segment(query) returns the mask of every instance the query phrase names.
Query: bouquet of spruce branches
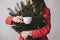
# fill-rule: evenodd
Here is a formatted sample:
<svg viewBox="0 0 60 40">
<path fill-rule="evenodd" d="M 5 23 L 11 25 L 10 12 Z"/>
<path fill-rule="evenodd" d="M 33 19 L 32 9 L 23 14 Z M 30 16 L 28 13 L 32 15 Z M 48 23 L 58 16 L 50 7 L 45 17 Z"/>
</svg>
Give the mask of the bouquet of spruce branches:
<svg viewBox="0 0 60 40">
<path fill-rule="evenodd" d="M 25 6 L 23 1 L 21 1 L 21 6 L 20 8 L 18 2 L 17 5 L 20 10 L 18 11 L 16 7 L 15 6 L 15 11 L 18 13 L 15 13 L 12 9 L 8 8 L 9 11 L 10 9 L 10 13 L 8 13 L 12 16 L 21 16 L 22 15 L 24 17 L 32 17 L 32 22 L 30 24 L 20 23 L 15 23 L 15 25 L 11 27 L 15 30 L 15 31 L 19 33 L 23 31 L 33 30 L 36 29 L 41 28 L 47 24 L 47 20 L 41 15 L 43 15 L 43 11 L 40 10 L 43 9 L 43 2 L 42 4 L 41 2 L 39 7 L 36 3 L 34 4 L 30 4 L 28 1 L 27 6 L 26 4 Z M 40 38 L 33 38 L 29 36 L 27 39 L 28 40 L 40 40 Z M 34 0 L 34 2 L 35 2 L 35 1 Z"/>
</svg>

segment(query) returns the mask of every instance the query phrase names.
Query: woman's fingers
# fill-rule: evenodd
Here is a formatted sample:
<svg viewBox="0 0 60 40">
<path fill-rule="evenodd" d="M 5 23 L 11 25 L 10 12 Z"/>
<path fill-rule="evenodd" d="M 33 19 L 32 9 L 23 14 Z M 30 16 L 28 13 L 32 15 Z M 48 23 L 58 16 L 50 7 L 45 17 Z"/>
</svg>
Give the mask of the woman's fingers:
<svg viewBox="0 0 60 40">
<path fill-rule="evenodd" d="M 22 20 L 24 18 L 21 16 L 17 16 L 18 19 Z"/>
<path fill-rule="evenodd" d="M 12 20 L 17 23 L 23 23 L 23 19 L 22 16 L 16 16 L 15 18 L 14 16 Z"/>
<path fill-rule="evenodd" d="M 29 32 L 27 31 L 22 31 L 21 34 L 24 39 L 25 39 L 29 36 Z"/>
<path fill-rule="evenodd" d="M 17 21 L 21 23 L 23 23 L 23 17 L 21 16 L 17 16 L 18 20 Z"/>
</svg>

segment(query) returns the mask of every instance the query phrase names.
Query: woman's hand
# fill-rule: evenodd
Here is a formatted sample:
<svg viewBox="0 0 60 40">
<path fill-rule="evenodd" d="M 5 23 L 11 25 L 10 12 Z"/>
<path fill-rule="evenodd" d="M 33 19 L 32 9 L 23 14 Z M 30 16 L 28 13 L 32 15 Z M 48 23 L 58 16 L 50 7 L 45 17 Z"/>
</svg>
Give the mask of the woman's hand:
<svg viewBox="0 0 60 40">
<path fill-rule="evenodd" d="M 24 39 L 25 39 L 29 36 L 30 36 L 32 31 L 22 31 L 21 34 Z"/>
<path fill-rule="evenodd" d="M 17 23 L 23 23 L 23 17 L 21 16 L 16 16 L 15 18 L 14 16 L 12 20 Z"/>
</svg>

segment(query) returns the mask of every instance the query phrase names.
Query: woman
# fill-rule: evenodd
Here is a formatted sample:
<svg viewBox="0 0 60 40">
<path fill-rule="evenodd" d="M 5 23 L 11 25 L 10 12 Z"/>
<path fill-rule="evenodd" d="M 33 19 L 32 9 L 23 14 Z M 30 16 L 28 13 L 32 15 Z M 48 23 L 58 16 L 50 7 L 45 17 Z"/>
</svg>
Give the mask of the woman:
<svg viewBox="0 0 60 40">
<path fill-rule="evenodd" d="M 20 36 L 20 40 L 24 40 L 25 39 L 29 36 L 32 36 L 32 38 L 41 38 L 41 40 L 48 40 L 47 35 L 50 31 L 51 27 L 50 20 L 50 9 L 46 7 L 45 2 L 44 4 L 44 0 L 29 0 L 30 2 L 30 3 L 34 5 L 34 4 L 38 5 L 36 6 L 38 10 L 39 6 L 39 5 L 42 1 L 43 5 L 43 9 L 41 9 L 44 13 L 42 16 L 46 18 L 48 23 L 46 23 L 48 24 L 43 27 L 38 29 L 27 31 L 22 31 Z M 21 16 L 12 17 L 14 16 L 8 16 L 6 19 L 6 24 L 11 25 L 15 24 L 14 23 L 14 22 L 19 23 L 19 22 L 22 23 L 23 23 L 22 19 L 24 18 Z M 41 11 L 36 11 L 39 13 Z M 28 1 L 28 0 L 27 0 L 27 1 Z M 13 21 L 13 22 L 12 22 L 12 21 Z"/>
</svg>

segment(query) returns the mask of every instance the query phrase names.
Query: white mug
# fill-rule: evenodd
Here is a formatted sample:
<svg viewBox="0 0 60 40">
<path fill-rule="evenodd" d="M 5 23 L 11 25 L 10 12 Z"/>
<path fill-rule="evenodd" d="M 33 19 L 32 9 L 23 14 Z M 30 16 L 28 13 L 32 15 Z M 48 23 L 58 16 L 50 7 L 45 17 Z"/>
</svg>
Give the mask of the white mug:
<svg viewBox="0 0 60 40">
<path fill-rule="evenodd" d="M 30 24 L 32 20 L 32 17 L 23 17 L 23 20 L 25 24 Z"/>
</svg>

